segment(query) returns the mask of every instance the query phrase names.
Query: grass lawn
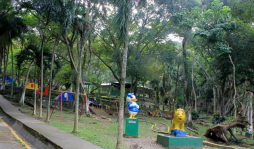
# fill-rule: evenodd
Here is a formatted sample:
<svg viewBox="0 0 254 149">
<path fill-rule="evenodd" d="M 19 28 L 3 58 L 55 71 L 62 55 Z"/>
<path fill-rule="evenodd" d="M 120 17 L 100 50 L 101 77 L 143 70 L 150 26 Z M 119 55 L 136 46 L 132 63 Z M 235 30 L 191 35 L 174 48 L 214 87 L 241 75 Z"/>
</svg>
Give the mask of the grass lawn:
<svg viewBox="0 0 254 149">
<path fill-rule="evenodd" d="M 91 123 L 90 118 L 86 116 L 82 115 L 82 116 L 79 122 L 79 132 L 74 134 L 74 135 L 86 140 L 92 143 L 100 146 L 106 149 L 110 149 L 115 148 L 117 139 L 117 126 L 118 128 L 117 118 L 111 118 L 112 122 L 106 119 L 102 119 L 92 116 L 93 123 Z M 151 128 L 153 124 L 150 122 L 154 122 L 157 124 L 168 124 L 171 128 L 171 121 L 164 118 L 150 117 L 146 117 L 140 116 L 136 116 L 140 120 L 139 125 L 139 138 L 149 139 L 156 139 L 157 133 L 153 132 Z M 50 120 L 50 125 L 71 133 L 72 133 L 74 125 L 74 112 L 63 111 L 63 121 L 61 121 L 61 114 L 59 110 L 55 110 Z M 200 125 L 194 124 L 198 131 L 201 135 L 199 135 L 189 130 L 185 126 L 185 130 L 187 133 L 189 135 L 203 138 L 205 141 L 206 139 L 203 135 L 206 131 L 207 127 Z M 32 107 L 20 107 L 21 111 L 26 114 L 32 116 Z M 156 125 L 155 129 L 159 131 L 167 131 L 167 127 L 164 125 Z M 250 144 L 254 144 L 254 140 L 248 139 L 249 140 L 244 139 L 244 142 Z M 46 109 L 43 109 L 43 118 L 46 118 Z M 145 118 L 149 122 L 147 123 L 145 122 Z M 36 119 L 39 116 L 35 116 Z M 165 127 L 162 129 L 159 127 Z M 125 148 L 129 148 L 126 145 Z M 209 121 L 208 119 L 205 121 Z M 124 128 L 125 130 L 125 123 Z M 213 124 L 208 124 L 211 125 Z M 213 147 L 208 147 L 211 148 Z"/>
</svg>

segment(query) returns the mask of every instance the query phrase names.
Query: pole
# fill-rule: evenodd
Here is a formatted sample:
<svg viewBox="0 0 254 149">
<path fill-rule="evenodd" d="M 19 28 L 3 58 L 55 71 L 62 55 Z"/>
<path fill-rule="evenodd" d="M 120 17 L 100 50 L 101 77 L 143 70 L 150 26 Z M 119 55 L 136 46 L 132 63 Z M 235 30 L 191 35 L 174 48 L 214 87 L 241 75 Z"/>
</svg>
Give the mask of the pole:
<svg viewBox="0 0 254 149">
<path fill-rule="evenodd" d="M 116 102 L 116 106 L 118 115 L 119 116 L 118 108 L 117 104 L 117 100 Z"/>
<path fill-rule="evenodd" d="M 114 102 L 108 115 L 109 116 L 115 103 L 116 101 L 115 99 L 115 102 Z"/>
<path fill-rule="evenodd" d="M 52 115 L 56 106 L 58 102 L 59 98 L 58 98 L 54 107 L 50 117 L 50 119 Z"/>
<path fill-rule="evenodd" d="M 81 116 L 83 110 L 84 104 L 86 101 L 86 94 L 83 101 L 82 107 L 79 118 L 80 120 Z"/>
</svg>

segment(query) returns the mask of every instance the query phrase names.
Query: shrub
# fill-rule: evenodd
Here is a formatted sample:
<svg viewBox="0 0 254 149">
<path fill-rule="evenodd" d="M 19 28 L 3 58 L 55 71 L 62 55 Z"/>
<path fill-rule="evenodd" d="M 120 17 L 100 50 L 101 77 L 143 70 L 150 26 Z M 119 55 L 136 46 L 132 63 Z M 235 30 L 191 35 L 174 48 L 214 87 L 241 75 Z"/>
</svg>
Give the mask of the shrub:
<svg viewBox="0 0 254 149">
<path fill-rule="evenodd" d="M 213 117 L 212 123 L 215 124 L 219 124 L 226 120 L 226 118 L 224 117 L 222 117 L 218 114 L 220 113 L 215 113 L 214 112 Z"/>
<path fill-rule="evenodd" d="M 200 117 L 199 116 L 198 112 L 194 110 L 194 111 L 191 112 L 192 116 L 192 120 L 196 120 Z"/>
</svg>

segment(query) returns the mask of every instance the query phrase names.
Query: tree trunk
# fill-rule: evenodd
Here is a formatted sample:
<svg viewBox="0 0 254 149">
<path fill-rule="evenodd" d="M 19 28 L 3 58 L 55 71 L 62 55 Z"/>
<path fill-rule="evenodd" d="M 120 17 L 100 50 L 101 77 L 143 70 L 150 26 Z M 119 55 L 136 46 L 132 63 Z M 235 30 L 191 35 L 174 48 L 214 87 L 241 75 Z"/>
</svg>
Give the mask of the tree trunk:
<svg viewBox="0 0 254 149">
<path fill-rule="evenodd" d="M 249 121 L 250 123 L 249 132 L 253 132 L 254 134 L 253 127 L 253 110 L 252 101 L 253 93 L 251 92 L 249 92 L 249 111 L 248 109 L 249 113 Z"/>
<path fill-rule="evenodd" d="M 50 74 L 49 87 L 48 103 L 47 108 L 47 113 L 46 122 L 49 122 L 50 114 L 50 104 L 51 96 L 52 84 L 51 86 L 52 82 L 52 78 L 53 68 L 54 60 L 55 50 L 58 42 L 58 38 L 56 38 L 55 43 L 52 54 L 51 66 L 50 70 Z M 41 88 L 41 93 L 43 91 Z"/>
<path fill-rule="evenodd" d="M 4 67 L 3 74 L 2 87 L 3 91 L 5 89 L 6 75 L 6 63 L 5 65 L 6 61 L 6 52 L 5 43 L 4 41 L 3 55 L 4 60 L 3 58 L 4 65 L 3 63 Z"/>
<path fill-rule="evenodd" d="M 32 66 L 34 62 L 33 60 L 32 62 L 29 66 L 28 70 L 27 71 L 26 79 L 24 84 L 22 93 L 21 97 L 21 101 L 20 99 L 19 104 L 22 104 L 20 105 L 24 106 L 25 96 L 26 87 L 28 80 L 29 74 Z"/>
<path fill-rule="evenodd" d="M 121 82 L 120 95 L 119 104 L 120 102 L 119 109 L 119 114 L 118 131 L 117 142 L 116 149 L 121 149 L 123 146 L 123 128 L 124 112 L 124 105 L 125 89 L 126 73 L 127 60 L 128 46 L 128 24 L 127 22 L 126 31 L 127 29 L 126 34 L 127 34 L 125 38 L 124 49 L 123 53 L 123 57 L 121 73 Z"/>
<path fill-rule="evenodd" d="M 79 107 L 79 97 L 80 89 L 79 91 L 80 87 L 80 83 L 81 71 L 81 67 L 80 62 L 81 64 L 80 60 L 81 60 L 79 57 L 78 67 L 78 71 L 76 79 L 76 86 L 75 84 L 76 90 L 75 88 L 76 92 L 75 90 L 76 93 L 75 98 L 75 111 L 74 126 L 73 133 L 77 133 L 78 131 L 78 123 Z"/>
<path fill-rule="evenodd" d="M 189 91 L 188 76 L 188 72 L 187 59 L 187 55 L 186 53 L 188 40 L 187 37 L 184 37 L 183 41 L 182 42 L 183 54 L 184 70 L 184 79 L 185 93 L 187 113 L 186 124 L 188 125 L 192 123 L 191 110 L 191 103 L 189 95 Z"/>
<path fill-rule="evenodd" d="M 174 114 L 174 110 L 176 98 L 177 91 L 177 87 L 179 74 L 179 68 L 180 64 L 179 62 L 177 68 L 177 72 L 176 81 L 175 92 L 173 100 L 173 104 L 172 107 L 173 105 L 172 113 L 172 117 Z"/>
<path fill-rule="evenodd" d="M 236 93 L 237 92 L 236 88 L 235 75 L 235 66 L 232 60 L 231 55 L 229 55 L 230 60 L 233 66 L 233 77 L 234 91 L 233 101 L 234 109 L 234 117 L 236 118 L 237 113 L 237 109 L 235 101 Z M 235 129 L 234 132 L 235 134 Z"/>
<path fill-rule="evenodd" d="M 0 76 L 3 76 L 2 73 L 3 75 L 2 70 L 2 66 L 3 54 L 4 48 L 0 48 Z M 1 86 L 0 89 L 1 91 Z M 2 79 L 1 77 L 0 79 Z"/>
<path fill-rule="evenodd" d="M 193 70 L 194 64 L 194 59 L 193 57 L 192 66 L 192 83 L 193 93 L 195 101 L 195 105 L 194 108 L 195 106 L 195 111 L 197 111 L 197 98 L 195 90 L 194 81 L 194 74 Z"/>
<path fill-rule="evenodd" d="M 77 48 L 79 53 L 77 54 L 79 54 L 78 59 L 78 63 L 77 74 L 76 78 L 75 93 L 76 93 L 75 96 L 75 111 L 74 124 L 73 133 L 77 133 L 78 131 L 78 119 L 79 103 L 79 92 L 80 86 L 79 82 L 80 84 L 80 80 L 81 74 L 80 76 L 81 70 L 81 55 L 80 50 L 82 49 L 79 46 L 79 39 L 77 36 Z M 81 37 L 81 46 L 82 48 L 82 35 Z"/>
<path fill-rule="evenodd" d="M 13 83 L 14 79 L 13 74 L 13 62 L 14 60 L 13 55 L 13 51 L 12 44 L 11 35 L 9 31 L 10 41 L 11 51 L 12 65 L 12 76 L 11 89 L 11 97 L 13 94 Z"/>
<path fill-rule="evenodd" d="M 213 87 L 213 91 L 214 101 L 214 109 L 213 110 L 215 114 L 216 112 L 216 89 L 217 88 Z"/>
<path fill-rule="evenodd" d="M 40 46 L 41 50 L 41 83 L 40 81 L 41 85 L 39 86 L 41 86 L 40 101 L 40 106 L 39 117 L 42 118 L 42 106 L 43 94 L 43 90 L 42 92 L 43 88 L 43 49 L 44 39 L 44 35 L 42 35 L 41 48 Z M 36 85 L 35 86 L 36 88 Z"/>
<path fill-rule="evenodd" d="M 34 82 L 35 86 L 34 91 L 35 92 L 34 95 L 34 104 L 33 115 L 36 115 L 36 107 L 37 109 L 36 100 L 36 69 L 35 67 L 34 79 L 35 77 Z"/>
<path fill-rule="evenodd" d="M 85 94 L 85 88 L 84 90 L 83 84 L 81 78 L 81 70 L 82 72 L 81 63 L 81 58 L 86 45 L 86 41 L 87 41 L 85 34 L 86 30 L 84 29 L 80 37 L 80 48 L 79 45 L 79 38 L 77 34 L 77 47 L 79 56 L 78 57 L 78 68 L 76 70 L 77 74 L 76 81 L 76 88 L 75 105 L 75 111 L 74 126 L 73 133 L 77 133 L 78 131 L 78 124 L 79 108 L 79 100 L 80 88 L 80 84 L 83 89 L 83 90 Z M 87 9 L 87 12 L 84 24 L 83 24 L 86 29 L 86 24 L 88 20 L 89 9 Z M 74 63 L 73 63 L 74 67 L 75 67 Z M 73 59 L 72 58 L 72 63 L 73 61 Z"/>
</svg>

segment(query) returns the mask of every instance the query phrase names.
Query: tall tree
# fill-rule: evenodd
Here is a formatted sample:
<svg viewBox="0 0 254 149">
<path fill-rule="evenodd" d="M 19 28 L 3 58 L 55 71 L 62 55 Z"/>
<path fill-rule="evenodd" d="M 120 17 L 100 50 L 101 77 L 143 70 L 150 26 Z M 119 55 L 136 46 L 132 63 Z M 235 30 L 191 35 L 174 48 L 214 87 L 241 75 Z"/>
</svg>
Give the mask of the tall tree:
<svg viewBox="0 0 254 149">
<path fill-rule="evenodd" d="M 190 97 L 189 92 L 189 78 L 187 61 L 187 48 L 188 42 L 190 38 L 191 34 L 191 30 L 193 26 L 193 20 L 191 14 L 188 9 L 184 9 L 181 13 L 175 13 L 172 17 L 172 19 L 171 19 L 174 24 L 177 25 L 176 31 L 182 38 L 183 36 L 182 45 L 183 60 L 184 72 L 184 78 L 185 96 L 186 100 L 187 116 L 186 122 L 187 124 L 191 124 L 192 122 L 191 113 L 192 109 Z"/>
<path fill-rule="evenodd" d="M 126 71 L 127 61 L 128 43 L 129 45 L 128 38 L 129 22 L 131 7 L 131 1 L 129 0 L 116 0 L 115 3 L 115 4 L 118 8 L 117 13 L 115 17 L 115 21 L 116 23 L 115 25 L 119 41 L 120 42 L 124 44 L 122 59 L 120 86 L 120 97 L 119 101 L 120 103 L 119 108 L 119 112 L 118 131 L 117 142 L 116 147 L 117 149 L 121 149 L 123 146 L 123 129 L 124 111 L 124 105 L 125 89 Z"/>
<path fill-rule="evenodd" d="M 52 16 L 56 15 L 52 13 L 54 12 L 53 10 L 54 8 L 53 1 L 49 0 L 38 1 L 34 0 L 32 1 L 22 1 L 21 4 L 21 8 L 24 8 L 28 11 L 37 19 L 38 23 L 38 24 L 36 27 L 36 28 L 39 33 L 41 40 L 39 48 L 41 49 L 41 66 L 40 64 L 41 72 L 41 77 L 40 81 L 41 83 L 40 87 L 43 88 L 43 65 L 44 67 L 43 60 L 43 48 L 46 36 L 45 34 L 46 34 L 47 27 L 52 20 L 53 22 L 54 17 Z M 40 106 L 39 117 L 42 117 L 42 106 L 43 92 L 41 92 L 40 95 Z"/>
</svg>

